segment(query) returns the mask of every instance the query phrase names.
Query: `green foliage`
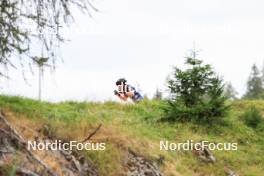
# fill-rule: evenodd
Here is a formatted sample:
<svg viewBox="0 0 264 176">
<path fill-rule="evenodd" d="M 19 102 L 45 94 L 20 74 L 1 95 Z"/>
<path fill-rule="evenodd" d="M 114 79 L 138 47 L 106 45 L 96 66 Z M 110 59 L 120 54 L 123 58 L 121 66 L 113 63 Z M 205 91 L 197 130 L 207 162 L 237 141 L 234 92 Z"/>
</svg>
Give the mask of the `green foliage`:
<svg viewBox="0 0 264 176">
<path fill-rule="evenodd" d="M 247 126 L 248 126 L 255 129 L 262 123 L 263 123 L 263 120 L 260 110 L 259 110 L 254 106 L 250 107 L 250 108 L 246 110 L 242 116 L 242 118 Z"/>
<path fill-rule="evenodd" d="M 245 95 L 244 96 L 245 99 L 263 99 L 264 95 L 264 91 L 263 86 L 262 77 L 259 70 L 255 64 L 252 67 L 251 73 L 248 79 L 247 86 L 247 90 Z"/>
<path fill-rule="evenodd" d="M 0 65 L 5 67 L 14 66 L 12 55 L 19 56 L 22 65 L 26 65 L 36 59 L 34 58 L 42 56 L 49 59 L 49 64 L 53 66 L 56 58 L 56 51 L 58 50 L 59 46 L 64 40 L 61 28 L 70 24 L 73 20 L 72 12 L 74 7 L 78 7 L 80 11 L 89 13 L 93 10 L 97 10 L 89 1 L 85 0 L 66 1 L 64 0 L 48 0 L 50 1 L 42 0 L 26 0 L 28 1 L 20 0 L 0 0 L 0 29 L 1 33 L 0 38 Z M 34 43 L 35 48 L 32 48 L 32 43 Z M 36 49 L 36 45 L 41 47 Z M 3 73 L 0 73 L 4 77 Z"/>
<path fill-rule="evenodd" d="M 168 120 L 184 121 L 190 121 L 211 123 L 218 119 L 226 114 L 228 108 L 225 104 L 226 97 L 223 94 L 224 90 L 224 86 L 221 79 L 217 76 L 213 70 L 210 65 L 203 65 L 201 60 L 199 60 L 194 57 L 187 57 L 186 64 L 188 68 L 185 71 L 175 67 L 172 77 L 168 79 L 168 87 L 170 91 L 171 95 L 171 99 L 168 101 L 168 105 L 165 109 L 166 114 Z M 195 52 L 193 55 L 195 56 Z"/>
<path fill-rule="evenodd" d="M 0 175 L 11 176 L 15 176 L 16 174 L 16 166 L 13 162 L 12 164 L 8 164 L 0 165 Z"/>
<path fill-rule="evenodd" d="M 231 111 L 228 115 L 227 121 L 228 125 L 213 125 L 213 128 L 192 123 L 171 123 L 167 122 L 161 123 L 153 119 L 158 119 L 164 115 L 160 107 L 164 106 L 164 102 L 155 100 L 145 100 L 135 105 L 127 104 L 125 105 L 110 101 L 102 103 L 88 102 L 72 102 L 50 103 L 37 101 L 20 97 L 0 96 L 0 108 L 7 109 L 12 112 L 19 122 L 23 123 L 24 118 L 27 118 L 27 123 L 48 125 L 48 130 L 52 130 L 56 137 L 68 140 L 75 140 L 82 139 L 100 123 L 104 126 L 93 139 L 107 139 L 107 146 L 106 151 L 94 152 L 83 150 L 83 154 L 96 165 L 99 170 L 100 175 L 123 175 L 118 171 L 123 169 L 123 162 L 124 158 L 127 154 L 125 148 L 131 147 L 137 152 L 149 158 L 156 158 L 160 155 L 165 156 L 166 162 L 161 169 L 170 175 L 213 175 L 221 176 L 225 174 L 223 168 L 228 166 L 241 175 L 251 175 L 262 176 L 264 172 L 264 143 L 263 132 L 259 132 L 250 128 L 239 118 L 245 109 L 254 106 L 264 112 L 264 100 L 237 100 L 230 102 Z M 217 143 L 222 142 L 238 142 L 238 151 L 212 151 L 218 160 L 214 165 L 203 164 L 190 152 L 176 152 L 160 151 L 159 144 L 161 139 L 167 140 L 171 142 L 181 143 L 191 139 L 195 141 L 200 141 L 204 140 Z M 8 175 L 13 171 L 12 167 L 4 168 L 0 166 L 0 175 Z M 263 123 L 256 128 L 259 129 Z"/>
</svg>

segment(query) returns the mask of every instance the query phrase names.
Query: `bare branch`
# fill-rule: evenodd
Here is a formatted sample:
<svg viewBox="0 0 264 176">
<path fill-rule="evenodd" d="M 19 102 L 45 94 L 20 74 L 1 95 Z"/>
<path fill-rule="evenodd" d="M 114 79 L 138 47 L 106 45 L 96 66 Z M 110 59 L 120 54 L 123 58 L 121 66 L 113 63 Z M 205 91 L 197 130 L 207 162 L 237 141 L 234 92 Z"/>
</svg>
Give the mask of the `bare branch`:
<svg viewBox="0 0 264 176">
<path fill-rule="evenodd" d="M 99 132 L 100 127 L 101 129 L 102 124 L 99 124 L 99 125 L 93 132 L 88 135 L 88 137 L 87 137 L 83 140 L 81 141 L 82 143 L 87 141 L 91 139 L 91 137 L 95 135 L 97 132 L 98 130 Z"/>
</svg>

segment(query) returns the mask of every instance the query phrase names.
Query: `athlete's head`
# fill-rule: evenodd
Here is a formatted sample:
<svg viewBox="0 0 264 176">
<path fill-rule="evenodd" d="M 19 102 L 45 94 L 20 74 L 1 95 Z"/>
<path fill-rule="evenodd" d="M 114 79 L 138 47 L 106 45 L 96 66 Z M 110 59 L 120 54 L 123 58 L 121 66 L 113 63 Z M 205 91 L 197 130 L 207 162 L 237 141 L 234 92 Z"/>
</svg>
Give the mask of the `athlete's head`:
<svg viewBox="0 0 264 176">
<path fill-rule="evenodd" d="M 124 78 L 121 78 L 117 80 L 116 83 L 117 86 L 120 85 L 124 84 L 128 81 Z"/>
</svg>

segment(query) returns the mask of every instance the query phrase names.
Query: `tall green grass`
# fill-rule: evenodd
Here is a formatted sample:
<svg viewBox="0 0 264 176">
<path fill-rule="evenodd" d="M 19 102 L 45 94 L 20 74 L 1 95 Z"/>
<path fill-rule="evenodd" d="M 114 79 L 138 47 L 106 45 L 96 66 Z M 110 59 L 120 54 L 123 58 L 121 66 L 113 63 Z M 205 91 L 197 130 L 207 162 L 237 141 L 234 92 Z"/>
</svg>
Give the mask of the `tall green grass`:
<svg viewBox="0 0 264 176">
<path fill-rule="evenodd" d="M 193 175 L 198 173 L 198 175 L 225 175 L 224 168 L 228 167 L 236 171 L 241 175 L 263 175 L 264 171 L 264 131 L 253 129 L 247 126 L 240 117 L 249 107 L 254 106 L 263 114 L 264 110 L 264 101 L 238 101 L 230 102 L 231 111 L 225 118 L 225 123 L 209 126 L 190 123 L 177 123 L 163 122 L 159 121 L 164 115 L 162 110 L 163 102 L 159 101 L 146 100 L 140 103 L 136 104 L 125 105 L 110 101 L 102 103 L 88 102 L 75 102 L 71 101 L 58 103 L 41 102 L 34 100 L 21 97 L 0 96 L 0 108 L 8 109 L 16 114 L 18 119 L 21 114 L 33 120 L 42 119 L 54 129 L 59 137 L 67 137 L 68 134 L 77 130 L 79 126 L 95 127 L 101 122 L 105 131 L 104 137 L 112 139 L 111 132 L 115 131 L 115 140 L 110 140 L 107 152 L 98 153 L 94 152 L 89 152 L 84 154 L 97 164 L 102 175 L 115 175 L 122 171 L 122 159 L 125 155 L 119 143 L 132 148 L 138 152 L 151 159 L 155 160 L 161 155 L 165 156 L 165 164 L 160 167 L 164 172 L 173 174 L 174 170 L 181 175 Z M 214 164 L 206 164 L 202 162 L 190 152 L 183 152 L 159 151 L 159 140 L 168 140 L 172 142 L 184 142 L 191 139 L 195 141 L 207 140 L 211 142 L 238 142 L 238 151 L 213 151 L 218 161 Z M 107 163 L 111 163 L 111 167 L 106 167 Z M 175 166 L 176 167 L 169 167 L 169 163 Z M 109 130 L 109 135 L 106 131 Z M 68 132 L 67 135 L 63 132 Z"/>
</svg>

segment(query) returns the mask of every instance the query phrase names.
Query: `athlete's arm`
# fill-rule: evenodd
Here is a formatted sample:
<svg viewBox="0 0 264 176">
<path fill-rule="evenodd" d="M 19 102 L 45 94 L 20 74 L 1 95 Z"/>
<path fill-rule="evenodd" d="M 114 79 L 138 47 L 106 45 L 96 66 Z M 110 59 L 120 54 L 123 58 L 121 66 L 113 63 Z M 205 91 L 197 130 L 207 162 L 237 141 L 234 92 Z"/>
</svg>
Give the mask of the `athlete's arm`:
<svg viewBox="0 0 264 176">
<path fill-rule="evenodd" d="M 127 97 L 131 97 L 130 98 L 134 96 L 134 91 L 129 91 L 131 92 L 126 92 Z"/>
<path fill-rule="evenodd" d="M 120 98 L 121 100 L 126 101 L 128 97 L 127 95 L 122 94 L 115 90 L 114 89 L 114 94 Z"/>
<path fill-rule="evenodd" d="M 128 96 L 122 95 L 124 94 L 119 94 L 119 96 L 118 96 L 121 100 L 126 101 L 127 101 Z"/>
</svg>

